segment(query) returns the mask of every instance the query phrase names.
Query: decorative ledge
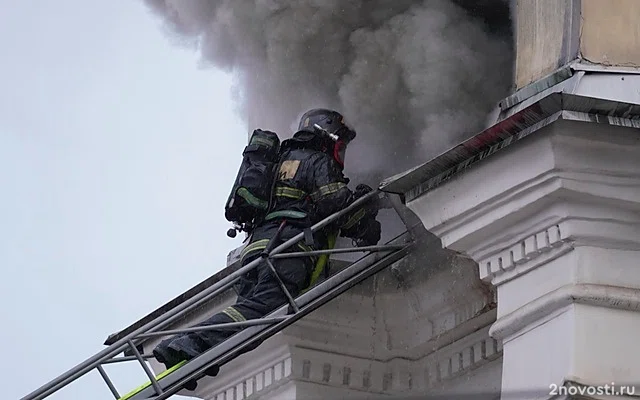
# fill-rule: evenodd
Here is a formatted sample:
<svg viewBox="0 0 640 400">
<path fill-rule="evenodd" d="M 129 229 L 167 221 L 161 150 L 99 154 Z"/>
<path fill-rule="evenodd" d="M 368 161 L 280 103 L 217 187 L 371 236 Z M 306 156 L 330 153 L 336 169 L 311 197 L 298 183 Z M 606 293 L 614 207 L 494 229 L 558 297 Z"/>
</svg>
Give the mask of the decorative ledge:
<svg viewBox="0 0 640 400">
<path fill-rule="evenodd" d="M 536 268 L 539 264 L 543 264 L 572 250 L 573 248 L 569 240 L 561 234 L 561 224 L 555 224 L 547 228 L 518 241 L 518 242 L 507 249 L 499 252 L 479 262 L 480 272 L 481 279 L 496 284 L 500 284 L 505 282 L 525 273 L 530 270 Z"/>
<path fill-rule="evenodd" d="M 250 376 L 218 390 L 211 394 L 205 393 L 207 399 L 224 400 L 241 400 L 265 390 L 273 388 L 288 380 L 292 373 L 292 360 L 290 356 L 282 360 L 277 362 Z"/>
<path fill-rule="evenodd" d="M 214 400 L 241 400 L 269 394 L 286 384 L 295 386 L 298 381 L 357 392 L 384 394 L 415 394 L 441 390 L 444 385 L 459 378 L 463 379 L 464 375 L 502 357 L 502 347 L 500 342 L 488 336 L 489 326 L 485 327 L 443 348 L 415 360 L 403 359 L 395 359 L 384 361 L 327 352 L 321 349 L 306 347 L 292 346 L 288 355 L 274 363 L 247 376 L 235 378 L 227 382 L 224 386 L 202 391 L 198 395 L 203 398 Z M 491 368 L 499 368 L 498 364 Z"/>
<path fill-rule="evenodd" d="M 489 362 L 502 357 L 502 346 L 500 342 L 491 338 L 486 338 L 462 349 L 462 350 L 455 353 L 435 363 L 430 365 L 427 369 L 429 384 L 432 387 L 442 383 L 459 377 L 472 370 L 476 369 Z"/>
<path fill-rule="evenodd" d="M 502 357 L 502 346 L 497 340 L 485 337 L 461 348 L 453 344 L 454 351 L 444 349 L 418 360 L 396 360 L 386 363 L 367 359 L 335 355 L 320 358 L 316 357 L 305 357 L 296 367 L 294 361 L 294 376 L 303 381 L 338 387 L 346 387 L 352 390 L 379 393 L 420 393 L 424 390 L 440 387 L 443 383 L 453 380 L 492 361 Z M 306 349 L 314 354 L 316 350 Z"/>
<path fill-rule="evenodd" d="M 499 340 L 506 340 L 531 324 L 567 306 L 575 303 L 631 311 L 640 311 L 640 289 L 626 288 L 594 284 L 576 284 L 574 285 L 567 285 L 544 295 L 530 302 L 516 310 L 498 319 L 490 329 L 490 336 Z"/>
</svg>

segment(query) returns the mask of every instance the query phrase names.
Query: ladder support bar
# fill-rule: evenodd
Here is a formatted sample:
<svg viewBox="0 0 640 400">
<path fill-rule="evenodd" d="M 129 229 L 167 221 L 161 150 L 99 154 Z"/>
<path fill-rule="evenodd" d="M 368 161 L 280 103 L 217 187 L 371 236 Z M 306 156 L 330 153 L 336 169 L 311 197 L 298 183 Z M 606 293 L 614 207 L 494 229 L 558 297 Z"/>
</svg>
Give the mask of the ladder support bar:
<svg viewBox="0 0 640 400">
<path fill-rule="evenodd" d="M 273 276 L 277 281 L 279 285 L 281 290 L 285 295 L 290 305 L 293 309 L 294 313 L 299 312 L 299 308 L 291 294 L 282 280 L 271 260 L 266 257 L 262 259 L 267 263 L 267 264 Z"/>
<path fill-rule="evenodd" d="M 97 369 L 103 379 L 111 392 L 114 396 L 116 400 L 121 398 L 121 397 L 112 381 L 111 380 L 104 369 L 101 365 L 98 365 Z"/>
<path fill-rule="evenodd" d="M 376 245 L 374 246 L 366 246 L 351 248 L 341 248 L 321 250 L 316 250 L 301 252 L 282 253 L 271 256 L 272 260 L 273 259 L 300 257 L 306 257 L 316 255 L 318 255 L 348 253 L 367 252 L 381 252 L 397 250 L 401 249 L 405 245 Z"/>
<path fill-rule="evenodd" d="M 162 395 L 163 391 L 155 377 L 154 373 L 153 373 L 140 353 L 133 342 L 130 340 L 128 343 L 131 349 L 135 356 L 138 360 L 144 371 L 149 378 L 154 389 L 158 395 Z"/>
<path fill-rule="evenodd" d="M 166 336 L 178 334 L 215 330 L 222 328 L 230 328 L 263 325 L 268 325 L 280 322 L 288 318 L 289 317 L 274 317 L 272 318 L 254 319 L 240 322 L 213 324 L 181 329 L 145 333 L 137 336 L 146 338 L 149 337 Z"/>
<path fill-rule="evenodd" d="M 134 356 L 123 356 L 119 357 L 115 357 L 101 362 L 100 365 L 110 364 L 117 363 L 132 361 L 134 361 L 138 359 Z M 152 355 L 147 355 L 143 354 L 141 355 L 145 360 L 148 359 L 154 358 L 154 356 Z"/>
</svg>

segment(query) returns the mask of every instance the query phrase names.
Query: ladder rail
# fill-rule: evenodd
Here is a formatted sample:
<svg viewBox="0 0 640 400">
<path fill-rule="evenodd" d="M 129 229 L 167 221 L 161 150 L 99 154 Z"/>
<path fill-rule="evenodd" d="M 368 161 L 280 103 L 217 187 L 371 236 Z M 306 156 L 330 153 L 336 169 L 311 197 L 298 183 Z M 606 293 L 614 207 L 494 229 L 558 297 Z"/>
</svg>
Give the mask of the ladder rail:
<svg viewBox="0 0 640 400">
<path fill-rule="evenodd" d="M 130 341 L 134 340 L 141 334 L 161 329 L 208 299 L 228 289 L 242 276 L 259 265 L 264 259 L 257 258 L 201 292 L 120 339 L 106 348 L 25 396 L 20 400 L 42 400 L 95 369 L 105 361 L 111 359 L 128 347 Z M 380 189 L 376 189 L 361 197 L 345 208 L 329 216 L 311 227 L 311 231 L 315 232 L 327 226 L 380 194 Z M 286 250 L 293 245 L 304 239 L 304 231 L 274 248 L 269 252 L 268 256 L 276 255 Z"/>
<path fill-rule="evenodd" d="M 298 297 L 297 301 L 301 308 L 299 312 L 288 315 L 289 305 L 284 305 L 266 317 L 270 318 L 287 315 L 282 321 L 268 326 L 256 326 L 245 329 L 189 362 L 178 370 L 163 378 L 160 383 L 165 393 L 155 396 L 153 388 L 148 387 L 127 400 L 164 400 L 174 395 L 181 390 L 186 383 L 200 376 L 212 365 L 221 365 L 242 354 L 242 350 L 255 343 L 259 343 L 287 327 L 354 286 L 392 264 L 406 255 L 414 243 L 409 241 L 402 248 L 390 251 L 388 255 L 372 254 L 356 262 Z M 409 235 L 405 232 L 397 240 L 406 240 Z"/>
</svg>

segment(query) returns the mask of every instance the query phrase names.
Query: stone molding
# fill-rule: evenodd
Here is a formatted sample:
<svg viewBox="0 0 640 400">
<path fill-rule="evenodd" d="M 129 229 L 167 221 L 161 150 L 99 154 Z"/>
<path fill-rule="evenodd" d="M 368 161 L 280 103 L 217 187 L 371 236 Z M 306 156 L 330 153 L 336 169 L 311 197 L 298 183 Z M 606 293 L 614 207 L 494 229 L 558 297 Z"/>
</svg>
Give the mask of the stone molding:
<svg viewBox="0 0 640 400">
<path fill-rule="evenodd" d="M 517 242 L 524 240 L 535 240 L 534 235 L 541 233 L 562 222 L 564 217 L 569 218 L 567 210 L 559 215 L 553 215 L 548 208 L 554 204 L 571 201 L 590 203 L 601 195 L 608 201 L 600 207 L 619 208 L 618 215 L 623 208 L 637 208 L 640 197 L 640 175 L 629 174 L 625 176 L 606 172 L 590 173 L 554 168 L 498 195 L 478 206 L 452 218 L 445 224 L 433 228 L 433 232 L 443 238 L 443 246 L 454 245 L 454 250 L 466 253 L 476 260 L 487 258 L 487 253 L 495 252 L 497 249 L 504 250 L 506 241 Z M 481 242 L 465 242 L 464 248 L 457 247 L 455 243 L 469 235 L 475 230 L 484 228 L 490 225 L 494 220 L 500 224 L 500 229 L 495 229 L 495 235 L 488 236 Z M 535 221 L 528 220 L 527 224 L 507 223 L 503 221 L 508 216 L 514 219 L 524 214 L 527 206 L 533 206 L 533 210 L 541 214 Z M 640 237 L 631 235 L 616 240 L 620 246 L 630 249 L 640 249 Z M 634 221 L 624 216 L 616 222 L 626 225 L 633 225 Z M 583 213 L 578 217 L 584 221 L 590 218 Z M 551 237 L 557 233 L 549 231 Z M 601 218 L 602 223 L 608 218 Z M 514 241 L 514 236 L 521 236 Z"/>
<path fill-rule="evenodd" d="M 289 343 L 281 335 L 276 335 L 259 348 L 234 360 L 229 364 L 224 366 L 224 372 L 214 378 L 205 378 L 200 381 L 197 396 L 204 399 L 219 400 L 243 399 L 255 393 L 269 391 L 275 389 L 288 380 L 292 372 L 292 362 Z"/>
<path fill-rule="evenodd" d="M 268 390 L 273 390 L 290 380 L 292 369 L 292 360 L 290 356 L 284 359 L 272 364 L 248 377 L 246 377 L 211 393 L 203 393 L 205 398 L 215 400 L 238 400 L 245 399 L 255 394 Z"/>
<path fill-rule="evenodd" d="M 425 357 L 451 345 L 482 329 L 491 325 L 496 319 L 495 303 L 491 303 L 482 310 L 477 311 L 475 315 L 459 322 L 454 328 L 438 330 L 429 335 L 423 335 L 421 343 L 401 348 L 392 348 L 385 351 L 379 347 L 385 344 L 387 340 L 380 340 L 374 333 L 385 329 L 380 325 L 371 330 L 367 341 L 363 341 L 362 345 L 358 347 L 351 347 L 342 345 L 336 340 L 321 342 L 308 335 L 303 334 L 307 332 L 313 332 L 315 328 L 322 328 L 322 321 L 318 320 L 307 321 L 304 325 L 287 329 L 284 333 L 288 344 L 294 347 L 313 349 L 327 353 L 338 354 L 359 359 L 365 359 L 383 363 L 393 362 L 397 360 L 419 361 Z M 452 321 L 456 320 L 455 309 L 441 317 Z M 335 327 L 335 337 L 341 338 L 340 327 Z M 360 340 L 367 336 L 364 332 L 359 336 Z M 374 347 L 375 351 L 370 350 Z"/>
<path fill-rule="evenodd" d="M 476 369 L 493 360 L 500 358 L 502 354 L 502 348 L 499 342 L 489 337 L 484 329 L 484 337 L 462 345 L 455 343 L 448 347 L 415 360 L 393 360 L 389 362 L 384 362 L 363 358 L 352 357 L 333 353 L 330 357 L 326 357 L 326 353 L 321 350 L 309 348 L 300 348 L 302 360 L 294 374 L 303 380 L 362 391 L 371 391 L 381 393 L 402 393 L 411 392 L 417 389 L 426 389 L 438 387 L 443 383 L 457 378 L 471 370 Z M 319 361 L 314 362 L 312 355 L 317 352 Z"/>
<path fill-rule="evenodd" d="M 363 357 L 357 357 L 333 352 L 329 353 L 320 348 L 295 345 L 290 346 L 287 355 L 280 357 L 268 366 L 228 381 L 223 385 L 213 386 L 198 393 L 201 398 L 216 400 L 242 400 L 252 396 L 267 395 L 284 384 L 298 381 L 368 393 L 388 394 L 399 393 L 421 393 L 425 390 L 434 389 L 490 362 L 499 359 L 502 355 L 502 347 L 499 341 L 488 337 L 487 327 L 475 333 L 472 338 L 464 338 L 443 348 L 415 360 L 400 360 L 396 359 L 385 362 Z"/>
<path fill-rule="evenodd" d="M 573 284 L 564 286 L 546 294 L 528 303 L 514 311 L 500 318 L 494 323 L 489 332 L 491 337 L 507 342 L 525 329 L 548 316 L 553 314 L 572 304 L 580 304 L 631 311 L 640 311 L 640 289 L 627 288 L 595 284 Z"/>
<path fill-rule="evenodd" d="M 515 241 L 515 244 L 478 262 L 481 279 L 488 281 L 493 281 L 494 284 L 499 284 L 515 278 L 572 250 L 573 246 L 567 238 L 562 236 L 560 224 L 554 224 L 547 228 L 521 239 Z"/>
<path fill-rule="evenodd" d="M 559 199 L 531 221 L 532 228 L 527 232 L 500 239 L 495 242 L 490 251 L 477 252 L 472 256 L 478 261 L 480 278 L 495 285 L 503 284 L 525 273 L 549 262 L 581 246 L 605 247 L 611 249 L 640 251 L 640 218 L 632 212 L 628 213 L 611 205 L 601 205 L 585 204 L 573 199 Z M 535 221 L 554 221 L 543 229 L 537 228 Z M 479 257 L 483 252 L 485 257 Z"/>
</svg>

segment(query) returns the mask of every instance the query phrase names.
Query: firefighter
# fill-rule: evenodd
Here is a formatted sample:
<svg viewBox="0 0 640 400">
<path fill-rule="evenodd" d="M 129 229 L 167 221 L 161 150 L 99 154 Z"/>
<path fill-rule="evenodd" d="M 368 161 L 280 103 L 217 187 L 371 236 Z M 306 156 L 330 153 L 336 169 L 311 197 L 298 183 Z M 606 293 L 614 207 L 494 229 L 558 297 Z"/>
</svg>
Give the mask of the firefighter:
<svg viewBox="0 0 640 400">
<path fill-rule="evenodd" d="M 263 222 L 254 228 L 248 244 L 242 251 L 242 264 L 246 265 L 258 257 L 276 233 L 280 232 L 277 241 L 278 245 L 304 231 L 306 239 L 284 251 L 295 252 L 333 247 L 337 235 L 353 239 L 357 246 L 377 244 L 380 239 L 381 230 L 380 223 L 376 220 L 377 208 L 375 204 L 366 205 L 321 231 L 311 234 L 309 229 L 312 225 L 345 208 L 356 199 L 373 189 L 365 185 L 358 185 L 354 193 L 347 187 L 348 179 L 343 175 L 344 159 L 347 146 L 356 136 L 356 132 L 346 124 L 342 115 L 336 111 L 325 109 L 314 109 L 305 113 L 301 118 L 298 129 L 294 136 L 282 143 L 280 162 L 274 187 L 274 200 Z M 287 303 L 287 298 L 267 264 L 263 263 L 242 277 L 236 289 L 239 294 L 236 303 L 202 322 L 199 326 L 243 321 L 260 318 Z M 178 335 L 162 341 L 153 351 L 155 358 L 169 368 L 183 361 L 194 358 L 241 330 L 243 328 L 222 328 Z M 325 267 L 327 255 L 319 258 L 311 257 L 280 258 L 271 260 L 278 274 L 290 294 L 295 297 L 312 285 Z M 211 367 L 206 374 L 214 376 L 218 373 L 218 367 Z M 284 227 L 279 230 L 284 220 Z"/>
</svg>

